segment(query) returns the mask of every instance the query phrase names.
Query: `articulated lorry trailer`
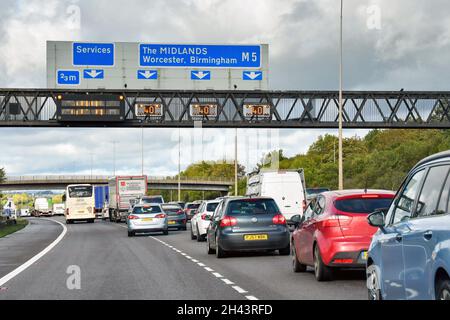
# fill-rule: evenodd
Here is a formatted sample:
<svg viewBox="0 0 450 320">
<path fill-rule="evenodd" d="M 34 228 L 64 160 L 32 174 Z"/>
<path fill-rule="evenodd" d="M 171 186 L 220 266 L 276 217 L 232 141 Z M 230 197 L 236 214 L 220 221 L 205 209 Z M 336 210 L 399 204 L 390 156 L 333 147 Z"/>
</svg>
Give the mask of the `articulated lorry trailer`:
<svg viewBox="0 0 450 320">
<path fill-rule="evenodd" d="M 107 185 L 95 185 L 94 188 L 95 203 L 94 212 L 95 212 L 97 217 L 101 215 L 105 204 L 105 202 L 109 202 L 109 186 Z"/>
<path fill-rule="evenodd" d="M 109 217 L 110 221 L 120 222 L 125 219 L 130 209 L 130 201 L 143 196 L 147 194 L 147 176 L 118 176 L 110 178 L 108 182 L 109 192 Z"/>
</svg>

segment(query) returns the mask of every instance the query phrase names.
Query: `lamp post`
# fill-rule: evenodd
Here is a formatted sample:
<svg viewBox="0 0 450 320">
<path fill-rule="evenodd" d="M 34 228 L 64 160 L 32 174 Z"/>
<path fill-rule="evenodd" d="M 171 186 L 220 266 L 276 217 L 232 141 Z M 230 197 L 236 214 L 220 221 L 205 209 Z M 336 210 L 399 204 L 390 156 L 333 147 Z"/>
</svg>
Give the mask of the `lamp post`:
<svg viewBox="0 0 450 320">
<path fill-rule="evenodd" d="M 338 138 L 339 139 L 338 146 L 338 186 L 339 190 L 343 190 L 344 186 L 343 179 L 343 131 L 342 126 L 343 118 L 342 120 L 343 106 L 343 96 L 342 92 L 343 82 L 343 38 L 343 0 L 340 0 L 340 31 L 339 50 L 340 50 L 339 57 L 340 61 L 339 62 L 339 115 L 338 119 L 339 123 Z"/>
</svg>

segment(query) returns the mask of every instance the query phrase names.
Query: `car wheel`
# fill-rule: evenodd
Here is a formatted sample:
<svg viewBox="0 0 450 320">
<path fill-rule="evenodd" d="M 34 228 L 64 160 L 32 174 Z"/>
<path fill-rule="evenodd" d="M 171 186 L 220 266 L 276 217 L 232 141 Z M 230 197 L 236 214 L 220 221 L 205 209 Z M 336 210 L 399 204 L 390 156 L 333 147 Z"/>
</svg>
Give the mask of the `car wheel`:
<svg viewBox="0 0 450 320">
<path fill-rule="evenodd" d="M 305 272 L 307 268 L 307 266 L 305 265 L 300 263 L 297 257 L 296 252 L 294 245 L 291 245 L 291 251 L 292 263 L 293 271 L 296 272 Z"/>
<path fill-rule="evenodd" d="M 331 271 L 330 267 L 326 266 L 323 261 L 321 257 L 320 252 L 318 245 L 316 245 L 314 249 L 314 270 L 315 276 L 317 281 L 327 281 L 331 280 Z"/>
<path fill-rule="evenodd" d="M 197 237 L 194 235 L 193 230 L 192 223 L 191 225 L 191 229 L 190 227 L 191 233 L 191 240 L 195 240 Z"/>
<path fill-rule="evenodd" d="M 437 294 L 436 296 L 437 300 L 450 300 L 450 280 L 442 280 L 438 285 L 437 289 Z"/>
<path fill-rule="evenodd" d="M 218 240 L 220 239 L 216 238 L 216 251 L 215 249 L 216 257 L 218 258 L 222 258 L 226 257 L 227 254 L 226 251 L 221 248 Z"/>
<path fill-rule="evenodd" d="M 285 256 L 290 254 L 290 244 L 288 244 L 287 247 L 283 248 L 278 250 L 280 255 L 281 255 Z"/>
<path fill-rule="evenodd" d="M 378 274 L 377 274 L 375 265 L 369 265 L 367 269 L 367 278 L 368 298 L 370 300 L 382 300 L 380 285 Z"/>
<path fill-rule="evenodd" d="M 198 226 L 198 224 L 196 228 L 197 233 L 197 237 L 195 238 L 197 238 L 197 242 L 202 242 L 204 240 L 199 231 Z"/>
<path fill-rule="evenodd" d="M 167 230 L 163 230 L 163 235 L 168 235 L 169 231 Z"/>
<path fill-rule="evenodd" d="M 207 239 L 207 253 L 210 254 L 214 254 L 215 252 L 215 250 L 211 248 L 210 243 L 208 240 L 208 237 Z"/>
<path fill-rule="evenodd" d="M 133 237 L 135 235 L 133 231 L 128 231 L 128 237 Z"/>
</svg>

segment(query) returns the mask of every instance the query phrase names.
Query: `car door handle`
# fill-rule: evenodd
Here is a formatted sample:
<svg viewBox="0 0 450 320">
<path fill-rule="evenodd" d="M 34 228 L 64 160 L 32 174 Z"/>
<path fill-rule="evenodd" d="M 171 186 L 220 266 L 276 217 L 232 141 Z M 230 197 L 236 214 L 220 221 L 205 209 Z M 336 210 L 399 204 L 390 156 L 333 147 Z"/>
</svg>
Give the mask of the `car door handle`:
<svg viewBox="0 0 450 320">
<path fill-rule="evenodd" d="M 401 242 L 403 237 L 401 234 L 397 234 L 395 237 L 395 239 L 397 242 Z"/>
<path fill-rule="evenodd" d="M 423 238 L 424 236 L 425 240 L 430 240 L 432 239 L 432 235 L 433 235 L 432 231 L 427 231 L 423 233 Z"/>
</svg>

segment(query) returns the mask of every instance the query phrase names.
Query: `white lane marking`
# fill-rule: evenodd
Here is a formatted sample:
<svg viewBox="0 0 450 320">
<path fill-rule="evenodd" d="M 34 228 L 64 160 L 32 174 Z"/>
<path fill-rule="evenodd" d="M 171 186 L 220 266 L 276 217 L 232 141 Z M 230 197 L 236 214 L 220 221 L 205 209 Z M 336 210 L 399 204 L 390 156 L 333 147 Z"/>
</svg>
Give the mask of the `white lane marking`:
<svg viewBox="0 0 450 320">
<path fill-rule="evenodd" d="M 197 265 L 204 267 L 206 265 L 200 262 L 196 264 L 199 264 Z"/>
<path fill-rule="evenodd" d="M 246 293 L 249 292 L 245 290 L 238 286 L 233 286 L 231 287 L 237 291 L 237 292 L 243 294 L 241 293 Z"/>
<path fill-rule="evenodd" d="M 220 278 L 224 277 L 219 273 L 215 272 L 213 273 L 212 273 L 215 277 Z"/>
<path fill-rule="evenodd" d="M 199 261 L 195 259 L 190 259 L 193 261 L 191 262 L 198 263 Z"/>
<path fill-rule="evenodd" d="M 249 300 L 260 300 L 254 296 L 248 295 L 249 296 L 244 296 Z"/>
<path fill-rule="evenodd" d="M 205 270 L 209 272 L 215 271 L 211 268 L 209 267 L 208 267 L 204 267 Z"/>
<path fill-rule="evenodd" d="M 40 252 L 24 263 L 6 275 L 1 278 L 0 279 L 0 286 L 4 285 L 6 283 L 12 279 L 32 265 L 36 262 L 46 254 L 61 241 L 67 232 L 67 229 L 65 225 L 58 221 L 50 219 L 44 218 L 40 218 L 40 219 L 52 221 L 57 223 L 63 227 L 63 230 L 59 236 L 50 244 L 44 249 Z"/>
<path fill-rule="evenodd" d="M 235 283 L 233 282 L 228 279 L 224 278 L 220 279 L 226 284 L 228 285 L 232 285 Z"/>
</svg>

